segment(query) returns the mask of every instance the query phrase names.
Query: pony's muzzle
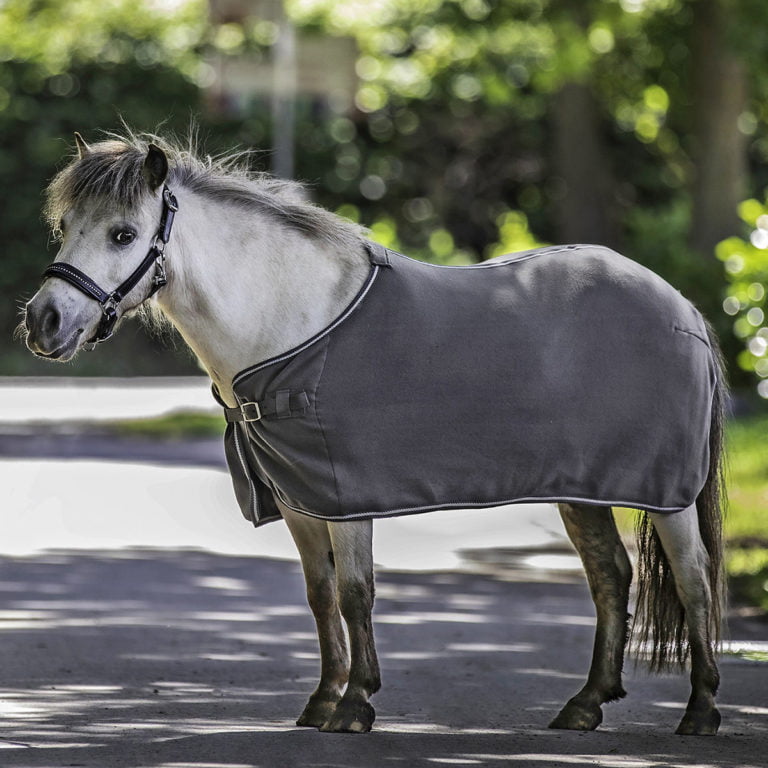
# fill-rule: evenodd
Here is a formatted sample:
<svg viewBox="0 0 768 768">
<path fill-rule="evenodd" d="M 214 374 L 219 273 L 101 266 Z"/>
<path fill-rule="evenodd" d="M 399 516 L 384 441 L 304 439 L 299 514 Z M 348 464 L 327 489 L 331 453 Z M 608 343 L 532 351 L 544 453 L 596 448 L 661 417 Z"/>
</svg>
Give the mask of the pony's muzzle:
<svg viewBox="0 0 768 768">
<path fill-rule="evenodd" d="M 39 292 L 26 306 L 25 319 L 27 333 L 26 344 L 29 350 L 38 356 L 54 360 L 67 360 L 71 358 L 79 346 L 80 338 L 84 332 L 84 328 L 66 322 L 64 315 L 52 297 Z"/>
</svg>

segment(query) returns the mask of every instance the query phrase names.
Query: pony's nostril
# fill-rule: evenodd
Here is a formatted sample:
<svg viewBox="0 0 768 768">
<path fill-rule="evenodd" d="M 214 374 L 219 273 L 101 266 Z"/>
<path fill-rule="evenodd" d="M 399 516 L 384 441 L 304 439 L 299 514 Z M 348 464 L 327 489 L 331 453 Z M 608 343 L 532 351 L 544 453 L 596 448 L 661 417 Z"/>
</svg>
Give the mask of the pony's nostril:
<svg viewBox="0 0 768 768">
<path fill-rule="evenodd" d="M 26 306 L 26 326 L 28 334 L 40 340 L 52 340 L 60 333 L 62 324 L 62 315 L 52 302 L 47 301 L 33 300 Z"/>
<path fill-rule="evenodd" d="M 59 332 L 61 325 L 61 315 L 55 308 L 49 307 L 44 313 L 42 318 L 41 329 L 44 335 L 50 338 L 55 336 Z"/>
</svg>

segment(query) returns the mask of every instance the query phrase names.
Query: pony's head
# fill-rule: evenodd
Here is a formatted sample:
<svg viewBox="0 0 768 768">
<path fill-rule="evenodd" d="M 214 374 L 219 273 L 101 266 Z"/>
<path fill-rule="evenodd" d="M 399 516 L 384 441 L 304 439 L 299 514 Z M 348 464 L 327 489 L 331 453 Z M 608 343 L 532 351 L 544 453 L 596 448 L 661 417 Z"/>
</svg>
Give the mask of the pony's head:
<svg viewBox="0 0 768 768">
<path fill-rule="evenodd" d="M 114 313 L 113 322 L 140 306 L 153 291 L 153 275 L 150 269 L 125 294 L 122 301 L 100 302 L 96 295 L 111 293 L 130 277 L 155 246 L 161 218 L 164 212 L 163 188 L 169 169 L 167 155 L 157 144 L 137 138 L 104 141 L 90 146 L 76 133 L 77 152 L 69 164 L 57 174 L 47 190 L 46 217 L 52 231 L 62 244 L 53 269 L 47 272 L 42 286 L 26 306 L 26 342 L 29 349 L 40 357 L 64 362 L 70 360 L 83 345 L 98 338 L 108 311 Z"/>
</svg>

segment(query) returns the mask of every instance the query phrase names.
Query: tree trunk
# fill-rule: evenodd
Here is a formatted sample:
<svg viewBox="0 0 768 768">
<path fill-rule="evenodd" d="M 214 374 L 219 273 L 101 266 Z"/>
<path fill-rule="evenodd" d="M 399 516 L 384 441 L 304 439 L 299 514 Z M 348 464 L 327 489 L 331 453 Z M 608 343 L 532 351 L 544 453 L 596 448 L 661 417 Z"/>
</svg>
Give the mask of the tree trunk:
<svg viewBox="0 0 768 768">
<path fill-rule="evenodd" d="M 553 174 L 559 186 L 556 190 L 556 220 L 558 239 L 562 242 L 596 243 L 620 248 L 613 179 L 597 103 L 587 84 L 571 82 L 565 84 L 554 97 L 552 105 L 553 151 Z"/>
<path fill-rule="evenodd" d="M 738 128 L 738 118 L 747 107 L 748 91 L 744 62 L 728 44 L 727 35 L 728 16 L 722 0 L 698 0 L 691 5 L 695 15 L 692 30 L 692 84 L 693 96 L 692 157 L 695 169 L 692 191 L 692 212 L 690 245 L 705 258 L 711 257 L 715 246 L 720 240 L 740 232 L 741 227 L 737 213 L 737 205 L 746 197 L 748 173 L 746 152 L 747 138 Z"/>
</svg>

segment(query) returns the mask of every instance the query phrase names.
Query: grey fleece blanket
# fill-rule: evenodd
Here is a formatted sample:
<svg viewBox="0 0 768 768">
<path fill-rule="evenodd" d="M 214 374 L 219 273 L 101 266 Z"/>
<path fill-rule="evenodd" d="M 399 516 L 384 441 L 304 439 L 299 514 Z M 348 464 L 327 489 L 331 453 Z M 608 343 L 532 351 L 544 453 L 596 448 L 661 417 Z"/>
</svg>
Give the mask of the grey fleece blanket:
<svg viewBox="0 0 768 768">
<path fill-rule="evenodd" d="M 606 248 L 584 245 L 552 247 L 512 255 L 471 267 L 435 267 L 371 244 L 371 272 L 357 298 L 332 325 L 294 350 L 246 369 L 233 379 L 240 409 L 227 409 L 226 452 L 236 495 L 244 516 L 258 526 L 280 516 L 275 499 L 302 513 L 331 521 L 401 515 L 443 508 L 467 508 L 536 501 L 577 501 L 669 512 L 679 511 L 694 502 L 708 474 L 708 439 L 716 368 L 703 319 L 692 305 L 654 273 Z"/>
</svg>

